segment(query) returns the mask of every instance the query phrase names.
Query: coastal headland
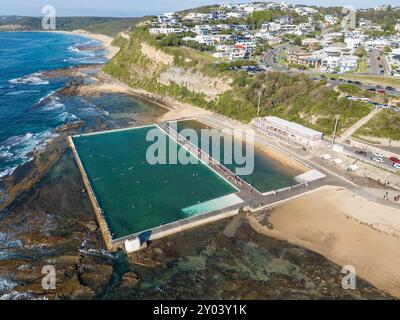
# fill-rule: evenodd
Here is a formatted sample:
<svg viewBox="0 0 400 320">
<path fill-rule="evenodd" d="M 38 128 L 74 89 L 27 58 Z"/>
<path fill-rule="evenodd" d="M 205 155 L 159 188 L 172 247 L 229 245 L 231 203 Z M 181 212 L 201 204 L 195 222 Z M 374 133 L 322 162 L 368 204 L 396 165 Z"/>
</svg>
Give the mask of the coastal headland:
<svg viewBox="0 0 400 320">
<path fill-rule="evenodd" d="M 400 232 L 399 209 L 374 203 L 342 187 L 328 187 L 289 201 L 272 209 L 238 216 L 171 236 L 164 241 L 155 241 L 144 251 L 120 258 L 119 252 L 113 256 L 104 251 L 99 228 L 71 152 L 67 147 L 65 136 L 78 132 L 110 129 L 106 124 L 100 123 L 89 128 L 81 125 L 65 129 L 65 135 L 49 144 L 36 158 L 43 160 L 39 167 L 36 159 L 23 169 L 17 169 L 8 182 L 24 181 L 10 196 L 1 213 L 3 223 L 0 232 L 8 233 L 11 228 L 15 233 L 15 240 L 21 240 L 40 254 L 40 245 L 49 251 L 34 261 L 34 255 L 24 256 L 25 249 L 16 247 L 10 250 L 19 257 L 1 261 L 2 274 L 16 284 L 12 290 L 18 293 L 28 292 L 35 297 L 44 297 L 48 295 L 41 287 L 41 265 L 50 258 L 60 267 L 61 285 L 48 298 L 93 298 L 106 297 L 111 292 L 116 296 L 140 298 L 154 296 L 168 299 L 174 293 L 179 296 L 179 277 L 199 284 L 198 293 L 185 289 L 188 298 L 295 298 L 290 288 L 295 288 L 303 296 L 308 285 L 308 298 L 383 298 L 400 297 L 397 266 L 400 261 L 398 250 Z M 140 97 L 166 108 L 166 113 L 153 121 L 157 122 L 213 115 L 211 111 L 181 102 L 174 98 L 131 87 L 102 73 L 93 76 L 97 83 L 86 85 L 79 85 L 74 93 L 91 96 L 107 92 L 127 94 Z M 358 289 L 352 292 L 341 289 L 340 270 L 343 265 L 354 265 L 360 278 Z M 111 60 L 120 49 L 111 45 L 112 38 L 77 31 L 72 33 L 101 40 Z M 171 288 L 171 292 L 154 293 L 159 283 Z M 218 283 L 223 290 L 217 290 L 211 282 Z M 230 280 L 221 280 L 226 274 L 230 274 Z"/>
</svg>

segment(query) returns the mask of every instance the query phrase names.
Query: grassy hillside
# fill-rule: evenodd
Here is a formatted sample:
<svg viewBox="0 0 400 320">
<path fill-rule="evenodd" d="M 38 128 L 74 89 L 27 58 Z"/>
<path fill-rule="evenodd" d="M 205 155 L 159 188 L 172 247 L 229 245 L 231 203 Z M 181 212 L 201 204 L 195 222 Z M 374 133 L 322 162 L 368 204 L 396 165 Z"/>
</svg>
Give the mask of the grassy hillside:
<svg viewBox="0 0 400 320">
<path fill-rule="evenodd" d="M 369 137 L 383 138 L 400 141 L 400 113 L 389 110 L 384 110 L 376 115 L 366 124 L 357 131 L 356 130 L 355 136 L 358 137 L 362 136 Z"/>
<path fill-rule="evenodd" d="M 147 18 L 124 18 L 102 17 L 58 17 L 56 20 L 56 29 L 70 31 L 80 29 L 86 30 L 91 32 L 103 34 L 115 37 L 120 32 L 128 29 L 132 27 L 136 24 L 146 19 Z M 7 30 L 7 26 L 19 26 L 18 28 L 12 27 L 13 32 L 19 30 L 26 31 L 33 31 L 42 30 L 42 17 L 29 17 L 9 16 L 0 18 L 0 28 L 3 30 Z"/>
<path fill-rule="evenodd" d="M 132 33 L 130 41 L 126 41 L 118 55 L 104 67 L 104 71 L 135 88 L 141 88 L 154 93 L 171 96 L 181 101 L 212 110 L 221 114 L 246 122 L 257 116 L 258 95 L 261 89 L 260 116 L 275 115 L 289 120 L 298 122 L 329 135 L 333 131 L 336 113 L 341 115 L 340 131 L 344 130 L 369 113 L 372 109 L 370 105 L 359 101 L 351 101 L 339 97 L 339 93 L 327 88 L 323 82 L 318 83 L 303 74 L 290 75 L 277 72 L 264 73 L 253 76 L 243 72 L 232 72 L 222 68 L 227 63 L 217 63 L 213 57 L 206 53 L 183 47 L 164 47 L 161 41 L 149 35 L 147 31 L 136 28 Z M 205 95 L 193 92 L 184 87 L 174 83 L 167 85 L 159 83 L 160 75 L 172 66 L 156 63 L 143 54 L 141 47 L 141 43 L 146 43 L 161 51 L 174 56 L 174 66 L 195 70 L 201 74 L 212 76 L 228 76 L 233 80 L 231 84 L 232 89 L 221 94 L 215 99 L 211 101 L 207 100 Z"/>
</svg>

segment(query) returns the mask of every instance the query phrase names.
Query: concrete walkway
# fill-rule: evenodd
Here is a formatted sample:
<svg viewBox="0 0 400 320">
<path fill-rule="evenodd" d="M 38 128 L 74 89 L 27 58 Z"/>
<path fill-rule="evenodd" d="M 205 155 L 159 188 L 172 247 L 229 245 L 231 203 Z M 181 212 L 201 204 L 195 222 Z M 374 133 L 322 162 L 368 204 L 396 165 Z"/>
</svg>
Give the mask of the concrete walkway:
<svg viewBox="0 0 400 320">
<path fill-rule="evenodd" d="M 376 108 L 366 116 L 362 118 L 356 123 L 345 131 L 341 135 L 337 140 L 337 142 L 342 143 L 348 139 L 350 139 L 353 134 L 360 128 L 368 122 L 376 115 L 384 109 L 381 108 Z"/>
</svg>

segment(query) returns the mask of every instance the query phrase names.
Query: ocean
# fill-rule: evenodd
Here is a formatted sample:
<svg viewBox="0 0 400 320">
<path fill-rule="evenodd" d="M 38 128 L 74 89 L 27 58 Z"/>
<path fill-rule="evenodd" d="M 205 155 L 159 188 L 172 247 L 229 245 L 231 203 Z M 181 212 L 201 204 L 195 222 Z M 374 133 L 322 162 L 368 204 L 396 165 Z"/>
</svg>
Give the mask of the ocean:
<svg viewBox="0 0 400 320">
<path fill-rule="evenodd" d="M 59 89 L 65 86 L 70 79 L 68 76 L 44 78 L 43 72 L 80 65 L 105 63 L 106 59 L 106 52 L 99 49 L 100 42 L 76 35 L 40 32 L 0 32 L 0 179 L 12 173 L 17 166 L 31 159 L 34 151 L 44 146 L 47 141 L 55 137 L 55 128 L 69 121 L 76 120 L 83 115 L 73 111 L 78 102 L 70 100 L 70 105 L 52 94 Z"/>
</svg>

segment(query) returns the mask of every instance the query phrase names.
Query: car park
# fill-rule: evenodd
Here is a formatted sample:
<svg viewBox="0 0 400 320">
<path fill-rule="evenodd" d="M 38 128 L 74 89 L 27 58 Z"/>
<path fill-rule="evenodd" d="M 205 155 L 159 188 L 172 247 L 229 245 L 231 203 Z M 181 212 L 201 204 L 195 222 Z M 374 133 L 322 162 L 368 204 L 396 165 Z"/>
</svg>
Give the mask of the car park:
<svg viewBox="0 0 400 320">
<path fill-rule="evenodd" d="M 355 154 L 365 157 L 367 156 L 367 155 L 366 151 L 361 150 L 357 150 L 356 149 Z"/>
<path fill-rule="evenodd" d="M 382 158 L 374 157 L 373 156 L 372 161 L 382 164 L 384 163 L 384 159 Z"/>
<path fill-rule="evenodd" d="M 373 152 L 373 155 L 376 157 L 380 158 L 384 158 L 384 155 L 381 153 L 377 152 Z"/>
<path fill-rule="evenodd" d="M 400 164 L 400 159 L 399 159 L 395 157 L 391 157 L 388 159 L 394 163 L 396 163 Z"/>
</svg>

